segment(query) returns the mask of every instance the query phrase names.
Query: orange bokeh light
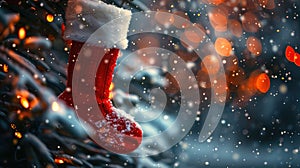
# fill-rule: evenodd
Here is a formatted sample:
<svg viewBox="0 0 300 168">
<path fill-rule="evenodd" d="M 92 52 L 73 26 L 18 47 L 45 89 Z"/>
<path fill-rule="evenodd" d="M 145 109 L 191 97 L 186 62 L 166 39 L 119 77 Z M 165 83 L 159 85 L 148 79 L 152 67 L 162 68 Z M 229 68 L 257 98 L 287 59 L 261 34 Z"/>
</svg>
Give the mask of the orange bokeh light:
<svg viewBox="0 0 300 168">
<path fill-rule="evenodd" d="M 165 77 L 166 79 L 166 83 L 167 83 L 165 87 L 164 88 L 165 92 L 169 94 L 175 94 L 180 91 L 180 87 L 177 81 L 174 76 L 173 76 L 169 73 L 167 73 Z"/>
<path fill-rule="evenodd" d="M 141 48 L 154 47 L 159 47 L 160 43 L 160 42 L 157 37 L 156 37 L 152 35 L 144 35 L 143 38 L 138 39 L 137 42 L 137 47 L 141 49 Z"/>
<path fill-rule="evenodd" d="M 167 27 L 173 24 L 174 22 L 174 18 L 173 14 L 167 13 L 167 11 L 161 11 L 163 10 L 156 12 L 155 17 L 155 19 L 158 23 L 163 25 Z"/>
<path fill-rule="evenodd" d="M 263 93 L 265 93 L 269 90 L 270 86 L 270 80 L 267 74 L 265 73 L 261 73 L 256 79 L 255 85 L 258 90 Z"/>
<path fill-rule="evenodd" d="M 241 68 L 239 66 L 237 70 L 230 71 L 228 74 L 228 77 L 227 78 L 229 83 L 233 85 L 237 85 L 236 86 L 240 84 L 240 82 L 245 80 L 246 76 L 244 70 Z"/>
<path fill-rule="evenodd" d="M 227 16 L 227 11 L 226 11 L 222 8 L 213 8 L 208 14 L 209 19 L 210 23 L 215 30 L 221 32 L 227 31 L 227 25 L 228 21 Z"/>
<path fill-rule="evenodd" d="M 220 68 L 220 62 L 218 58 L 218 56 L 212 55 L 207 55 L 207 57 L 206 55 L 202 61 L 201 68 L 202 66 L 203 71 L 204 71 L 211 75 L 216 74 L 219 72 Z"/>
<path fill-rule="evenodd" d="M 187 29 L 184 33 L 184 34 L 187 38 L 189 41 L 196 43 L 200 43 L 202 41 L 205 34 L 203 32 L 195 30 Z"/>
<path fill-rule="evenodd" d="M 243 32 L 242 27 L 240 22 L 236 20 L 229 20 L 228 25 L 228 27 L 232 34 L 237 37 L 241 37 Z"/>
<path fill-rule="evenodd" d="M 201 25 L 197 24 L 194 24 L 185 29 L 184 33 L 182 33 L 180 38 L 181 42 L 182 45 L 187 48 L 197 48 L 200 42 L 201 43 L 205 37 L 205 34 L 204 29 Z"/>
<path fill-rule="evenodd" d="M 251 12 L 248 12 L 244 14 L 241 18 L 243 28 L 246 32 L 250 32 L 254 33 L 257 32 L 260 27 L 261 27 L 260 22 L 256 15 L 255 14 Z"/>
<path fill-rule="evenodd" d="M 185 33 L 187 32 L 185 31 L 180 37 L 180 41 L 182 45 L 183 46 L 188 49 L 194 49 L 198 47 L 199 43 L 191 41 L 192 40 L 193 40 L 192 38 L 190 41 L 189 37 L 190 39 L 190 35 L 192 35 L 192 32 Z"/>
<path fill-rule="evenodd" d="M 197 73 L 196 78 L 198 83 L 201 88 L 206 88 L 204 89 L 209 88 L 211 87 L 211 84 L 210 79 L 208 73 L 202 70 L 199 70 Z"/>
<path fill-rule="evenodd" d="M 249 37 L 248 38 L 246 42 L 247 49 L 254 55 L 259 56 L 261 54 L 262 50 L 262 46 L 261 42 L 258 38 L 251 36 Z"/>
<path fill-rule="evenodd" d="M 228 57 L 224 57 L 222 58 L 224 62 L 225 60 L 224 68 L 228 71 L 233 71 L 238 69 L 239 67 L 238 61 L 239 63 L 239 61 L 237 57 L 233 55 L 233 56 Z"/>
<path fill-rule="evenodd" d="M 175 13 L 174 11 L 174 20 L 173 24 L 175 27 L 183 29 L 189 27 L 190 25 L 190 20 L 189 16 L 185 13 L 180 11 L 176 11 Z M 177 18 L 176 16 L 177 14 Z"/>
<path fill-rule="evenodd" d="M 214 97 L 216 101 L 221 103 L 224 102 L 225 102 L 229 95 L 229 90 L 228 85 L 225 80 L 226 79 L 221 78 L 217 76 L 216 75 L 215 79 L 212 80 L 212 83 L 214 90 L 216 96 Z M 216 84 L 215 82 L 216 80 Z"/>
<path fill-rule="evenodd" d="M 229 56 L 231 55 L 232 47 L 231 43 L 226 39 L 224 38 L 217 38 L 215 42 L 215 49 L 218 54 L 222 56 Z"/>
<path fill-rule="evenodd" d="M 287 46 L 285 51 L 285 55 L 288 61 L 289 59 L 290 62 L 294 62 L 295 60 L 294 55 L 295 57 L 295 52 L 293 48 L 291 46 Z"/>
<path fill-rule="evenodd" d="M 225 1 L 226 0 L 203 0 L 204 3 L 209 4 L 215 5 L 219 5 Z"/>
<path fill-rule="evenodd" d="M 268 4 L 268 0 L 258 0 L 259 5 L 263 7 L 264 7 Z"/>
<path fill-rule="evenodd" d="M 294 56 L 294 63 L 298 66 L 300 66 L 300 54 L 299 53 L 295 53 Z"/>
<path fill-rule="evenodd" d="M 226 3 L 227 6 L 233 8 L 239 5 L 240 1 L 236 0 L 227 0 Z"/>
<path fill-rule="evenodd" d="M 275 7 L 275 5 L 274 0 L 258 0 L 259 5 L 263 7 L 263 8 L 270 9 L 274 9 Z"/>
<path fill-rule="evenodd" d="M 186 62 L 194 62 L 199 58 L 197 54 L 193 52 L 190 52 L 182 50 L 178 50 L 176 53 L 178 56 Z"/>
</svg>

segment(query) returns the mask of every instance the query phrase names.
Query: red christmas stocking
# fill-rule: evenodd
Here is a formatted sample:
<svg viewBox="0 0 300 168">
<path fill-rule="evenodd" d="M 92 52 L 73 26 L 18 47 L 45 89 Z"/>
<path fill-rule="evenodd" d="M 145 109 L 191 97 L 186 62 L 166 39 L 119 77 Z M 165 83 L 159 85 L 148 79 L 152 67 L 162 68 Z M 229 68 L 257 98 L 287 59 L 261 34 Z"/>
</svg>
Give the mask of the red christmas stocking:
<svg viewBox="0 0 300 168">
<path fill-rule="evenodd" d="M 142 130 L 139 124 L 134 121 L 130 116 L 123 111 L 113 107 L 111 100 L 109 98 L 109 89 L 111 82 L 119 51 L 116 47 L 124 49 L 127 47 L 127 32 L 130 20 L 130 17 L 127 17 L 122 20 L 122 23 L 116 22 L 116 25 L 110 29 L 105 29 L 105 32 L 100 32 L 97 41 L 87 41 L 89 42 L 99 46 L 99 50 L 105 48 L 111 48 L 104 56 L 99 65 L 97 70 L 95 82 L 95 92 L 98 105 L 106 121 L 105 123 L 112 128 L 117 132 L 115 136 L 108 133 L 106 140 L 102 143 L 106 143 L 107 139 L 113 139 L 114 142 L 119 142 L 119 144 L 114 144 L 119 148 L 113 151 L 121 153 L 127 153 L 133 151 L 141 144 L 142 138 Z M 76 60 L 81 49 L 84 43 L 92 33 L 104 24 L 121 16 L 130 16 L 130 11 L 119 8 L 112 5 L 108 5 L 100 1 L 69 0 L 66 15 L 67 24 L 66 25 L 66 30 L 64 33 L 64 38 L 73 40 L 72 43 L 68 64 L 68 68 L 67 89 L 58 97 L 65 101 L 69 106 L 73 107 L 72 92 L 72 76 Z M 101 45 L 99 45 L 98 41 L 101 41 Z M 97 52 L 93 52 L 92 54 L 97 54 Z M 116 45 L 114 41 L 118 41 Z M 83 22 L 82 18 L 85 18 Z"/>
<path fill-rule="evenodd" d="M 104 56 L 99 65 L 97 70 L 95 82 L 95 89 L 97 102 L 100 109 L 104 117 L 107 121 L 112 127 L 117 128 L 117 131 L 127 136 L 123 136 L 125 144 L 122 149 L 120 147 L 120 152 L 126 152 L 135 150 L 140 144 L 142 140 L 142 130 L 139 124 L 133 120 L 124 112 L 120 110 L 113 107 L 111 100 L 109 98 L 110 93 L 109 88 L 112 81 L 113 74 L 116 63 L 117 58 L 119 54 L 119 49 L 114 49 L 109 50 Z M 79 52 L 84 43 L 80 42 L 73 41 L 72 46 L 70 52 L 70 57 L 68 63 L 68 69 L 67 88 L 59 97 L 60 99 L 65 101 L 68 106 L 73 107 L 72 92 L 72 77 L 75 64 Z"/>
</svg>

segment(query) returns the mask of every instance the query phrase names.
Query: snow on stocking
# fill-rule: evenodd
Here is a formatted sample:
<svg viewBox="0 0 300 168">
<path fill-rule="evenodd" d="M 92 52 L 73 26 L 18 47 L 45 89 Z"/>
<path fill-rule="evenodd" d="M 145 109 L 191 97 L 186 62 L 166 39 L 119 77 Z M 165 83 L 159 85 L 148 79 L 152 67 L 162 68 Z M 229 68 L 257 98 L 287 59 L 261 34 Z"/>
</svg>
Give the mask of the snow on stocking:
<svg viewBox="0 0 300 168">
<path fill-rule="evenodd" d="M 97 38 L 97 42 L 89 41 L 89 43 L 98 44 L 93 48 L 101 50 L 108 49 L 100 63 L 97 70 L 95 82 L 95 90 L 97 102 L 100 110 L 107 122 L 104 122 L 117 129 L 119 136 L 108 134 L 106 139 L 109 139 L 114 142 L 119 142 L 119 144 L 115 144 L 116 148 L 114 151 L 122 153 L 126 152 L 130 152 L 136 149 L 141 144 L 142 138 L 142 130 L 138 123 L 135 122 L 129 115 L 113 106 L 111 101 L 109 98 L 109 88 L 112 80 L 114 69 L 119 52 L 119 48 L 123 49 L 127 48 L 127 32 L 129 25 L 130 17 L 126 17 L 121 23 L 110 29 L 105 29 L 105 33 L 100 34 Z M 92 33 L 93 33 L 100 27 L 106 23 L 122 16 L 130 16 L 131 12 L 113 5 L 109 5 L 101 1 L 89 0 L 69 0 L 66 15 L 66 29 L 64 33 L 65 38 L 72 41 L 68 64 L 68 68 L 67 89 L 58 97 L 63 100 L 70 106 L 74 106 L 72 98 L 72 76 L 76 60 L 83 45 L 88 39 Z M 93 50 L 92 55 L 99 53 Z M 115 40 L 120 42 L 115 44 Z M 102 142 L 106 144 L 110 142 Z M 120 136 L 121 133 L 125 136 Z M 121 39 L 126 39 L 124 40 L 118 41 Z"/>
</svg>

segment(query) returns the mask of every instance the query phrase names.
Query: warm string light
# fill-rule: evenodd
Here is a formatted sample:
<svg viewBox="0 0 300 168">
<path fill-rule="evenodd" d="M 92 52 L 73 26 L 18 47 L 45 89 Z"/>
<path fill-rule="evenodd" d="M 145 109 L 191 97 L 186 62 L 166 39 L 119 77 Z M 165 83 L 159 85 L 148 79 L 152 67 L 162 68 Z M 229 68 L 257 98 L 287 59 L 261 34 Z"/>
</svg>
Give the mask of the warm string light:
<svg viewBox="0 0 300 168">
<path fill-rule="evenodd" d="M 56 101 L 54 101 L 53 103 L 52 101 L 51 107 L 52 111 L 57 113 L 61 115 L 65 115 L 66 114 L 64 110 L 62 110 L 62 108 L 60 104 Z"/>
<path fill-rule="evenodd" d="M 23 137 L 21 133 L 17 131 L 14 133 L 15 137 L 18 137 L 16 138 L 21 139 Z M 12 123 L 11 125 L 10 123 L 11 128 L 14 130 L 16 130 L 16 125 Z M 17 140 L 16 142 L 13 143 L 16 144 L 17 144 Z"/>
<path fill-rule="evenodd" d="M 54 21 L 54 16 L 51 14 L 47 14 L 46 17 L 47 22 L 51 23 L 52 22 Z"/>
<path fill-rule="evenodd" d="M 56 164 L 64 164 L 64 160 L 59 158 L 55 158 L 54 161 Z"/>
<path fill-rule="evenodd" d="M 27 90 L 18 90 L 16 94 L 16 96 L 20 104 L 23 109 L 30 109 L 35 107 L 40 103 L 38 98 L 33 94 L 32 94 Z M 23 111 L 22 114 L 22 116 L 31 116 L 24 113 L 26 111 Z M 18 113 L 19 115 L 21 112 L 21 110 L 19 110 Z"/>
<path fill-rule="evenodd" d="M 24 27 L 21 27 L 18 32 L 18 36 L 20 40 L 23 40 L 26 36 L 26 31 Z"/>
<path fill-rule="evenodd" d="M 23 108 L 28 109 L 30 106 L 29 102 L 26 97 L 21 97 L 20 100 L 20 102 Z"/>
<path fill-rule="evenodd" d="M 3 72 L 7 73 L 8 71 L 8 65 L 4 64 L 3 67 Z"/>
<path fill-rule="evenodd" d="M 54 101 L 51 106 L 52 110 L 55 112 L 61 111 L 60 110 L 60 105 L 55 101 Z"/>
<path fill-rule="evenodd" d="M 60 157 L 56 157 L 54 160 L 55 163 L 58 164 L 71 163 L 72 163 L 72 160 L 70 158 Z"/>
<path fill-rule="evenodd" d="M 15 132 L 14 136 L 15 135 L 18 139 L 21 139 L 22 138 L 22 134 L 19 132 Z"/>
<path fill-rule="evenodd" d="M 15 124 L 11 124 L 11 127 L 12 129 L 16 129 L 16 125 Z"/>
</svg>

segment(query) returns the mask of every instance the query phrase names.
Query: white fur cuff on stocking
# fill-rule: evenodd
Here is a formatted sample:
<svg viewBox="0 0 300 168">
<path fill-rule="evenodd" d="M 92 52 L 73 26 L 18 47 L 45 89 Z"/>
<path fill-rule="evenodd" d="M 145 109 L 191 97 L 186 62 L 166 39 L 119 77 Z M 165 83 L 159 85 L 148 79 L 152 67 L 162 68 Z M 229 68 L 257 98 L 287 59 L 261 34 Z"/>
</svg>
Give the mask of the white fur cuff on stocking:
<svg viewBox="0 0 300 168">
<path fill-rule="evenodd" d="M 89 39 L 89 42 L 98 45 L 108 48 L 113 48 L 126 49 L 128 45 L 127 34 L 128 28 L 130 23 L 131 15 L 131 11 L 107 4 L 99 0 L 69 0 L 66 12 L 66 29 L 64 33 L 64 38 L 81 42 L 85 42 Z M 100 31 L 95 32 L 98 28 L 110 22 L 112 26 L 106 26 Z M 94 33 L 95 33 L 91 39 L 88 38 Z"/>
</svg>

